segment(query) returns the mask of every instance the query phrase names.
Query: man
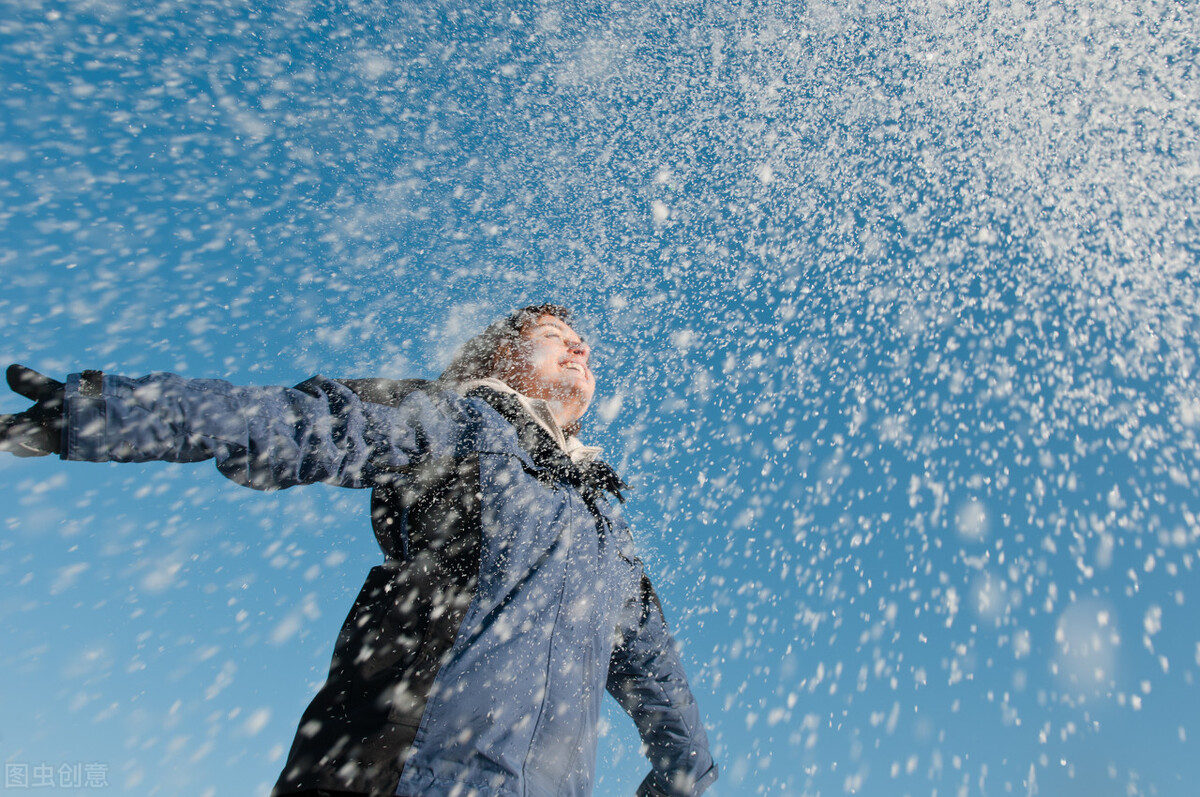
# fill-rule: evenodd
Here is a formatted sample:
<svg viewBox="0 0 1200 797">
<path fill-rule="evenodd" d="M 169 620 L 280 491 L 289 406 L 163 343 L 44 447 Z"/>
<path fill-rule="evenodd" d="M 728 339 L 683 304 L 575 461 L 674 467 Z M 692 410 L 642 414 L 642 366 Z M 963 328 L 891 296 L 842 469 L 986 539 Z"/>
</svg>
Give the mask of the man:
<svg viewBox="0 0 1200 797">
<path fill-rule="evenodd" d="M 339 634 L 328 679 L 305 712 L 275 791 L 276 795 L 465 795 L 589 795 L 594 774 L 598 719 L 605 687 L 635 720 L 652 766 L 638 795 L 699 795 L 717 776 L 704 729 L 657 600 L 618 506 L 624 483 L 576 434 L 596 388 L 587 346 L 572 328 L 570 311 L 555 304 L 522 308 L 469 341 L 437 382 L 312 378 L 294 388 L 245 387 L 160 373 L 135 380 L 86 370 L 61 383 L 16 365 L 7 372 L 12 389 L 36 403 L 26 412 L 0 418 L 0 448 L 24 456 L 51 454 L 87 461 L 214 460 L 221 473 L 238 483 L 265 491 L 318 482 L 372 490 L 372 523 L 387 560 L 372 569 Z"/>
</svg>

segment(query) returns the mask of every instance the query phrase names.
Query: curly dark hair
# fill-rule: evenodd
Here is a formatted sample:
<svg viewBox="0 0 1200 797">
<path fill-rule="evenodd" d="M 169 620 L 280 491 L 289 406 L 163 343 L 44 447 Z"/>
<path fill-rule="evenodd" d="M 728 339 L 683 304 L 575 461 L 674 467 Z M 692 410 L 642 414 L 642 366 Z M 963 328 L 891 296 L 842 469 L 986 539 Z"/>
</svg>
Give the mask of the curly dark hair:
<svg viewBox="0 0 1200 797">
<path fill-rule="evenodd" d="M 482 332 L 469 339 L 457 352 L 449 365 L 439 378 L 443 381 L 459 382 L 496 376 L 496 357 L 503 347 L 517 341 L 522 331 L 543 316 L 550 315 L 570 325 L 574 314 L 570 309 L 560 304 L 547 303 L 523 307 L 492 323 Z"/>
</svg>

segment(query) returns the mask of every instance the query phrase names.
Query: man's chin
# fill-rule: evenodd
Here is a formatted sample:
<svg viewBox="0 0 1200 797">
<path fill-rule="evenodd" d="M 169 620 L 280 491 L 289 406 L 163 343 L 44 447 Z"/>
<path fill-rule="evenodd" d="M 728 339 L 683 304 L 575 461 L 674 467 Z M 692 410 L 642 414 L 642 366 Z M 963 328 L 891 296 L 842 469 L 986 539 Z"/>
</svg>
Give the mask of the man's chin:
<svg viewBox="0 0 1200 797">
<path fill-rule="evenodd" d="M 586 381 L 574 379 L 559 380 L 550 392 L 554 399 L 563 402 L 582 402 L 585 406 L 589 404 L 594 393 L 594 385 Z"/>
</svg>

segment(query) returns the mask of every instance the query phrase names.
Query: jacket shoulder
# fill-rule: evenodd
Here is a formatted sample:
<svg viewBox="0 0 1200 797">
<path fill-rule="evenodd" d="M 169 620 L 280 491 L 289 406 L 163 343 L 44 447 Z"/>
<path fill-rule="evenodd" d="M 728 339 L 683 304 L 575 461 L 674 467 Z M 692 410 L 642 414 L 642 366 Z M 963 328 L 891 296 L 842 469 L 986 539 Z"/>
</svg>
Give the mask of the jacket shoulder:
<svg viewBox="0 0 1200 797">
<path fill-rule="evenodd" d="M 408 396 L 415 391 L 441 392 L 442 388 L 435 381 L 420 379 L 406 379 L 396 380 L 380 378 L 362 378 L 358 379 L 339 379 L 335 380 L 355 393 L 362 401 L 396 407 Z"/>
</svg>

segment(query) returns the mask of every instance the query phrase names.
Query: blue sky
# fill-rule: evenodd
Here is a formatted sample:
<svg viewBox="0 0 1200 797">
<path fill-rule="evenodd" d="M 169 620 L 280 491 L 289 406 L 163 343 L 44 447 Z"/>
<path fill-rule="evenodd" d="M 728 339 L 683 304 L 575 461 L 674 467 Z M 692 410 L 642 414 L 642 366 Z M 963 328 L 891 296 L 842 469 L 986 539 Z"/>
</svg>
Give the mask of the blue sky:
<svg viewBox="0 0 1200 797">
<path fill-rule="evenodd" d="M 494 4 L 118 2 L 8 3 L 0 31 L 0 325 L 0 356 L 59 375 L 86 367 L 131 374 L 162 370 L 256 384 L 293 384 L 309 376 L 435 376 L 458 343 L 502 311 L 549 298 L 576 305 L 597 348 L 601 398 L 586 430 L 633 484 L 637 537 L 675 627 L 724 772 L 713 794 L 1185 795 L 1196 778 L 1198 642 L 1192 609 L 1197 551 L 1197 225 L 1194 9 L 1179 5 L 1099 2 L 1066 6 L 819 3 Z M 103 764 L 115 794 L 266 794 L 365 570 L 378 560 L 362 494 L 319 487 L 263 495 L 234 487 L 206 466 L 104 466 L 0 460 L 0 628 L 0 754 L 11 765 Z M 600 755 L 598 795 L 630 794 L 645 771 L 629 723 L 612 711 Z"/>
</svg>

